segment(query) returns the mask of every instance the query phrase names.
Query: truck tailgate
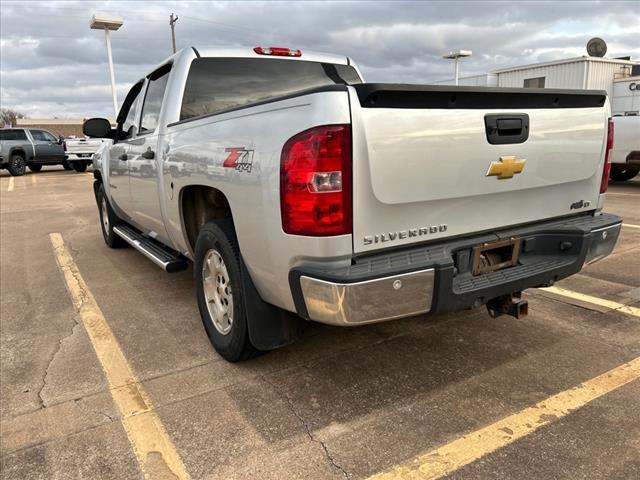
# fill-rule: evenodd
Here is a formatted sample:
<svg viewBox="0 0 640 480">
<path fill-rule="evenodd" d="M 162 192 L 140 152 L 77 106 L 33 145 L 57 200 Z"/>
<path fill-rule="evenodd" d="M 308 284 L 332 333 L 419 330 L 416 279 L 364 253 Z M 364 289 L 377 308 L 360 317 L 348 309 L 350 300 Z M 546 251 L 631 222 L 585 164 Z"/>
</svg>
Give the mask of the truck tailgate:
<svg viewBox="0 0 640 480">
<path fill-rule="evenodd" d="M 607 129 L 608 108 L 605 92 L 390 85 L 363 84 L 354 87 L 356 95 L 352 95 L 353 151 L 354 252 L 360 252 L 478 232 L 591 210 L 597 208 Z"/>
<path fill-rule="evenodd" d="M 85 139 L 80 138 L 78 139 L 70 139 L 66 140 L 66 151 L 69 153 L 93 153 L 97 150 L 101 143 L 101 140 Z"/>
</svg>

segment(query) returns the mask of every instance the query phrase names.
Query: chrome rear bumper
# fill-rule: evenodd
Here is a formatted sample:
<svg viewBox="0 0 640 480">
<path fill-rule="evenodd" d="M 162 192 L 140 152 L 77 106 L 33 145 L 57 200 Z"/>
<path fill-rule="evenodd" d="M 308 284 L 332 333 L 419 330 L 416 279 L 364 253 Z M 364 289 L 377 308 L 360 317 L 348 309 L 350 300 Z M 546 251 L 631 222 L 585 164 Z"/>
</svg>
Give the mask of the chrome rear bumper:
<svg viewBox="0 0 640 480">
<path fill-rule="evenodd" d="M 309 317 L 323 323 L 344 326 L 366 324 L 426 313 L 431 309 L 435 274 L 433 268 L 354 283 L 336 283 L 305 276 L 300 276 L 300 283 Z"/>
</svg>

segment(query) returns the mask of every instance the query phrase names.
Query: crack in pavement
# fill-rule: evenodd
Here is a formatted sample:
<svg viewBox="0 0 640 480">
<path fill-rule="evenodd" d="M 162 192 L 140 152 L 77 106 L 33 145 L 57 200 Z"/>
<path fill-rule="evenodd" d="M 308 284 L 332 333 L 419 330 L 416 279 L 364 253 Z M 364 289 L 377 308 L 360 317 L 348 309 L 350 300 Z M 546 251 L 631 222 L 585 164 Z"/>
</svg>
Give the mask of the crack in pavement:
<svg viewBox="0 0 640 480">
<path fill-rule="evenodd" d="M 333 468 L 341 472 L 345 479 L 349 479 L 350 476 L 346 470 L 338 463 L 330 452 L 326 444 L 312 433 L 310 426 L 308 424 L 297 410 L 293 401 L 287 393 L 283 389 L 281 396 L 285 399 L 291 411 L 302 425 L 307 435 L 312 442 L 317 443 L 321 446 L 327 459 Z M 261 377 L 277 394 L 281 391 L 263 375 Z"/>
<path fill-rule="evenodd" d="M 77 309 L 73 309 L 73 300 L 71 300 L 71 306 L 73 310 L 72 319 L 74 323 L 71 329 L 71 333 L 61 338 L 56 349 L 51 356 L 46 366 L 41 386 L 37 393 L 37 397 L 41 408 L 47 408 L 48 406 L 41 394 L 47 385 L 47 378 L 52 364 L 61 350 L 65 341 L 73 336 L 78 330 L 81 327 L 79 319 L 79 311 L 86 297 L 86 293 L 82 290 L 81 295 L 80 304 Z M 76 272 L 71 271 L 72 275 L 77 279 Z"/>
<path fill-rule="evenodd" d="M 47 408 L 48 406 L 42 396 L 42 391 L 46 388 L 47 384 L 47 378 L 49 374 L 49 370 L 52 364 L 61 350 L 65 341 L 73 336 L 77 331 L 80 326 L 78 319 L 77 314 L 72 315 L 74 323 L 71 329 L 71 333 L 63 337 L 58 341 L 58 345 L 48 361 L 47 365 L 46 365 L 43 377 L 41 382 L 41 386 L 37 392 L 37 395 L 39 402 L 41 408 Z"/>
</svg>

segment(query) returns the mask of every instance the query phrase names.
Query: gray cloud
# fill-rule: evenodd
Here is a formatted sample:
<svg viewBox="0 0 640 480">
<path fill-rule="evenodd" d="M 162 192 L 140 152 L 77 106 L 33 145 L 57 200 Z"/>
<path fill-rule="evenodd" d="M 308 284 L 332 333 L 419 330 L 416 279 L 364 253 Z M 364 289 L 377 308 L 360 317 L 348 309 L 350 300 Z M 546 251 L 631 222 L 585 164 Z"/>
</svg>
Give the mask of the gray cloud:
<svg viewBox="0 0 640 480">
<path fill-rule="evenodd" d="M 100 12 L 123 15 L 125 23 L 112 40 L 119 100 L 123 99 L 130 85 L 171 52 L 168 16 L 172 11 L 180 16 L 176 29 L 179 47 L 225 45 L 289 45 L 298 48 L 350 55 L 358 64 L 367 80 L 422 83 L 450 78 L 452 66 L 440 57 L 447 49 L 470 48 L 475 54 L 462 63 L 462 75 L 477 74 L 509 66 L 583 55 L 586 42 L 591 36 L 602 36 L 609 43 L 609 56 L 631 55 L 640 58 L 640 46 L 637 40 L 640 17 L 635 2 L 352 2 L 147 2 L 135 1 L 75 2 L 3 1 L 0 5 L 1 12 L 0 92 L 2 106 L 17 109 L 31 116 L 58 116 L 63 117 L 112 116 L 109 81 L 103 34 L 87 28 L 91 15 Z"/>
</svg>

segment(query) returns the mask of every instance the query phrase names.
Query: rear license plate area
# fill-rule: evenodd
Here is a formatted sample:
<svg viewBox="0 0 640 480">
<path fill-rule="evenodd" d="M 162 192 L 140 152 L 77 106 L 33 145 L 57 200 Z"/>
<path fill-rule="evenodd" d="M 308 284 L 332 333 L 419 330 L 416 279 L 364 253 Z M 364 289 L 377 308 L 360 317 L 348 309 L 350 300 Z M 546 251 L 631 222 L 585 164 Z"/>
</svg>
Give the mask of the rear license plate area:
<svg viewBox="0 0 640 480">
<path fill-rule="evenodd" d="M 517 237 L 512 238 L 482 243 L 473 247 L 472 262 L 472 274 L 475 276 L 504 269 L 518 264 L 521 244 L 521 238 Z"/>
</svg>

